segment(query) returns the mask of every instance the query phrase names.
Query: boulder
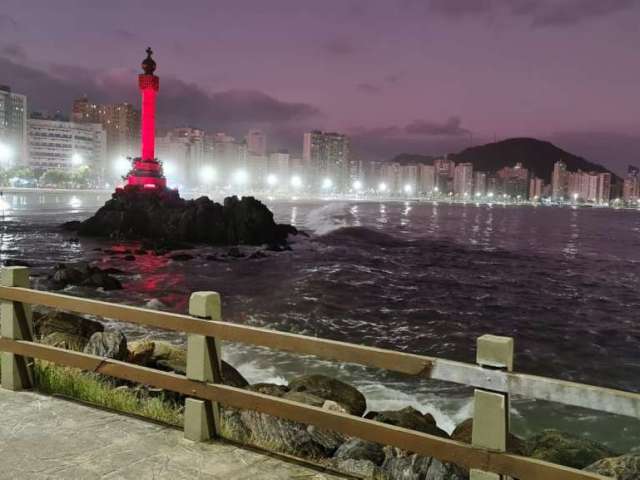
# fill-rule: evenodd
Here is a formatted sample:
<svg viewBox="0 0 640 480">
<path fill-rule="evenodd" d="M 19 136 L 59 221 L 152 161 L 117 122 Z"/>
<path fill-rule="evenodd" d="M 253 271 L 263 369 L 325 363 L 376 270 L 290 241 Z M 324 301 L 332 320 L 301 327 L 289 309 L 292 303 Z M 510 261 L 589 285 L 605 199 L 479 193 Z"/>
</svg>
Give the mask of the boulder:
<svg viewBox="0 0 640 480">
<path fill-rule="evenodd" d="M 382 445 L 357 438 L 352 438 L 340 446 L 335 452 L 333 456 L 334 459 L 343 460 L 351 459 L 354 460 L 367 460 L 371 462 L 375 465 L 382 465 L 385 459 L 385 455 Z"/>
<path fill-rule="evenodd" d="M 265 383 L 258 383 L 246 387 L 248 390 L 263 394 L 277 397 L 281 397 L 285 395 L 289 390 L 287 386 L 277 384 Z"/>
<path fill-rule="evenodd" d="M 85 343 L 95 333 L 104 331 L 103 325 L 99 322 L 92 320 L 73 314 L 60 311 L 48 310 L 46 311 L 35 311 L 33 316 L 34 332 L 37 338 L 43 338 L 53 333 L 62 334 L 83 339 Z"/>
<path fill-rule="evenodd" d="M 384 474 L 381 469 L 372 462 L 368 460 L 342 459 L 332 459 L 327 463 L 330 467 L 338 471 L 354 477 L 362 479 L 381 480 L 389 480 L 389 477 Z"/>
<path fill-rule="evenodd" d="M 392 447 L 384 447 L 385 459 L 381 468 L 386 477 L 390 480 L 465 480 L 469 477 L 464 471 L 455 465 L 443 463 L 435 458 L 412 454 L 406 452 Z"/>
<path fill-rule="evenodd" d="M 449 434 L 437 427 L 435 420 L 431 414 L 423 414 L 414 408 L 409 406 L 397 411 L 391 411 L 371 412 L 367 413 L 366 418 L 376 421 L 425 433 L 438 436 L 445 438 L 449 438 Z"/>
<path fill-rule="evenodd" d="M 472 437 L 473 419 L 470 418 L 457 425 L 451 435 L 451 439 L 461 442 L 471 444 Z M 510 433 L 507 435 L 507 452 L 519 455 L 525 455 L 526 451 L 524 440 Z"/>
<path fill-rule="evenodd" d="M 128 362 L 136 364 L 145 366 L 149 365 L 151 359 L 153 355 L 155 346 L 154 342 L 146 340 L 140 340 L 142 341 L 128 342 Z"/>
<path fill-rule="evenodd" d="M 98 332 L 92 335 L 84 348 L 84 353 L 107 358 L 123 361 L 128 359 L 127 340 L 123 333 L 119 331 L 114 332 Z"/>
<path fill-rule="evenodd" d="M 640 479 L 640 453 L 631 453 L 621 456 L 602 459 L 590 465 L 583 470 L 612 478 L 618 480 L 636 480 Z"/>
<path fill-rule="evenodd" d="M 84 337 L 62 332 L 52 332 L 40 339 L 40 343 L 58 348 L 61 348 L 69 350 L 82 352 L 88 341 L 88 339 Z"/>
<path fill-rule="evenodd" d="M 168 189 L 148 190 L 134 186 L 127 186 L 122 189 L 117 189 L 110 200 L 96 212 L 94 216 L 78 224 L 66 224 L 66 228 L 77 231 L 78 235 L 125 239 L 152 239 L 156 242 L 162 242 L 165 250 L 173 250 L 178 244 L 189 243 L 202 243 L 216 245 L 260 245 L 264 244 L 285 245 L 288 236 L 298 232 L 293 226 L 276 224 L 272 213 L 264 204 L 252 197 L 227 197 L 221 205 L 204 196 L 194 200 L 186 200 L 180 197 L 177 191 Z"/>
<path fill-rule="evenodd" d="M 568 433 L 550 429 L 533 436 L 526 441 L 526 455 L 545 461 L 579 469 L 584 468 L 603 458 L 612 457 L 617 455 L 608 448 L 594 441 L 579 437 Z"/>
<path fill-rule="evenodd" d="M 114 290 L 122 288 L 121 282 L 116 278 L 97 267 L 91 266 L 85 262 L 80 262 L 75 264 L 66 264 L 62 263 L 55 266 L 53 272 L 47 277 L 47 283 L 49 288 L 55 290 L 63 289 L 70 285 L 77 286 L 83 286 L 97 288 L 102 288 L 105 290 Z"/>
<path fill-rule="evenodd" d="M 366 400 L 363 394 L 354 387 L 339 380 L 323 375 L 316 374 L 303 376 L 295 379 L 289 383 L 289 387 L 292 392 L 305 392 L 327 400 L 331 400 L 344 406 L 351 415 L 362 416 L 366 410 Z"/>
</svg>

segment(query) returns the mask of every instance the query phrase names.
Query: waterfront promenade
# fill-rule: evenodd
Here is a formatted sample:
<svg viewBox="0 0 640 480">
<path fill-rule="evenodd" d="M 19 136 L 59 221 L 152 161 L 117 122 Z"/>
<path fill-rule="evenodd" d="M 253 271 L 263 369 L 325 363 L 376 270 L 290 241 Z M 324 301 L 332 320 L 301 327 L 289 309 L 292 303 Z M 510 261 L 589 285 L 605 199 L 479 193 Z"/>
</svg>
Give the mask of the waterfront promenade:
<svg viewBox="0 0 640 480">
<path fill-rule="evenodd" d="M 87 480 L 98 479 L 105 480 L 216 479 L 233 480 L 250 479 L 273 480 L 295 479 L 300 480 L 337 480 L 343 477 L 323 472 L 262 453 L 223 442 L 196 443 L 184 439 L 181 431 L 134 418 L 89 407 L 74 402 L 30 392 L 12 392 L 0 389 L 0 479 L 38 480 L 43 479 Z"/>
</svg>

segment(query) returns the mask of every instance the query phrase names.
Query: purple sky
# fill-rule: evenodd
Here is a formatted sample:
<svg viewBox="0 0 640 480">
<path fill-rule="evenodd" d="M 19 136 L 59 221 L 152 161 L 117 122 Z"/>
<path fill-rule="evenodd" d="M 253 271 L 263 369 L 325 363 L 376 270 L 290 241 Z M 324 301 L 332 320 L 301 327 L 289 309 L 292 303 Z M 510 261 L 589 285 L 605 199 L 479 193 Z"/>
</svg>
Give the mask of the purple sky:
<svg viewBox="0 0 640 480">
<path fill-rule="evenodd" d="M 252 126 L 265 128 L 270 134 L 270 146 L 300 150 L 302 132 L 309 127 L 350 132 L 363 158 L 386 157 L 404 151 L 433 154 L 457 150 L 470 144 L 515 136 L 533 136 L 553 141 L 562 147 L 620 171 L 629 163 L 640 163 L 640 1 L 626 0 L 290 0 L 145 1 L 126 0 L 3 0 L 0 6 L 0 81 L 30 96 L 32 109 L 68 110 L 72 99 L 84 93 L 100 101 L 137 100 L 135 78 L 147 44 L 155 49 L 161 80 L 160 113 L 165 124 L 193 125 L 237 134 Z"/>
</svg>

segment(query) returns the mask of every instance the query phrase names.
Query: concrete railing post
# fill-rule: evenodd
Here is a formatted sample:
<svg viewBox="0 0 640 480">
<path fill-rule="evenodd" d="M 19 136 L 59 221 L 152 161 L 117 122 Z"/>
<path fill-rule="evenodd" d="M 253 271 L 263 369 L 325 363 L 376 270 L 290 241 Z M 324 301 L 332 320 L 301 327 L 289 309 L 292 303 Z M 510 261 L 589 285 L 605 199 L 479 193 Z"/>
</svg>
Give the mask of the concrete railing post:
<svg viewBox="0 0 640 480">
<path fill-rule="evenodd" d="M 189 333 L 187 349 L 187 369 L 186 376 L 192 380 L 211 383 L 222 383 L 221 366 L 221 350 L 219 341 L 213 338 Z M 215 402 L 191 398 L 187 398 L 185 403 L 184 426 L 184 432 L 185 438 L 195 441 L 205 441 L 218 436 L 220 425 L 219 405 Z M 191 295 L 189 305 L 189 314 L 198 318 L 221 321 L 221 302 L 219 294 L 215 292 L 196 292 Z"/>
<path fill-rule="evenodd" d="M 504 393 L 481 389 L 475 389 L 474 402 L 474 414 L 472 434 L 472 446 L 498 452 L 505 452 L 507 447 L 507 436 L 509 432 L 509 395 Z M 477 339 L 477 363 L 482 367 L 501 370 L 512 371 L 513 367 L 513 339 L 508 337 L 502 337 L 491 335 L 483 335 Z M 470 473 L 470 480 L 502 480 L 508 478 L 495 473 L 472 469 Z"/>
<path fill-rule="evenodd" d="M 8 339 L 33 341 L 32 311 L 30 305 L 9 301 L 1 301 L 0 306 L 0 336 Z M 6 352 L 1 353 L 1 382 L 2 388 L 15 391 L 32 388 L 33 384 L 33 367 L 32 360 L 21 356 Z M 0 285 L 8 287 L 29 287 L 29 269 L 25 267 L 5 267 L 0 270 Z"/>
</svg>

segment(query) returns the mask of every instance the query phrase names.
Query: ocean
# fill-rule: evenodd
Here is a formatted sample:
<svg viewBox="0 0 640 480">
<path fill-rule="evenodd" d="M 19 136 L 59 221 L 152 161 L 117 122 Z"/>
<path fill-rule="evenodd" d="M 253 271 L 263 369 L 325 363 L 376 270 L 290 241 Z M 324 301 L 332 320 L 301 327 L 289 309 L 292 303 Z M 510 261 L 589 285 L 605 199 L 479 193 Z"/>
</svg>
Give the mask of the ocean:
<svg viewBox="0 0 640 480">
<path fill-rule="evenodd" d="M 132 261 L 102 251 L 114 246 L 114 242 L 80 238 L 79 243 L 58 228 L 64 221 L 86 218 L 109 197 L 99 193 L 6 193 L 1 203 L 0 260 L 21 259 L 32 264 L 36 287 L 43 287 L 43 278 L 57 262 L 91 261 L 102 267 L 114 267 L 125 271 L 122 291 L 102 292 L 75 286 L 65 293 L 184 313 L 191 291 L 217 290 L 223 297 L 223 317 L 227 321 L 468 362 L 475 361 L 475 338 L 486 333 L 514 337 L 516 371 L 640 392 L 640 211 L 591 208 L 465 205 L 410 201 L 266 201 L 279 222 L 292 223 L 307 234 L 293 238 L 291 252 L 268 252 L 266 259 L 224 258 L 225 248 L 203 247 L 189 251 L 196 259 L 176 262 L 165 256 L 139 255 Z M 472 389 L 449 383 L 415 379 L 378 370 L 303 357 L 235 344 L 224 344 L 224 357 L 252 382 L 282 382 L 305 373 L 327 373 L 355 385 L 367 396 L 369 410 L 395 409 L 410 405 L 434 415 L 440 427 L 448 431 L 472 414 Z M 522 398 L 512 399 L 512 430 L 524 437 L 544 428 L 557 428 L 593 438 L 623 452 L 640 445 L 640 420 Z M 148 331 L 138 326 L 110 322 L 109 327 L 123 329 L 130 339 L 152 336 L 184 345 L 184 334 Z M 220 260 L 206 260 L 207 255 L 218 255 Z"/>
</svg>

